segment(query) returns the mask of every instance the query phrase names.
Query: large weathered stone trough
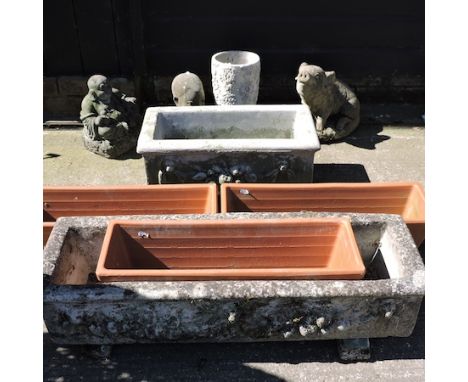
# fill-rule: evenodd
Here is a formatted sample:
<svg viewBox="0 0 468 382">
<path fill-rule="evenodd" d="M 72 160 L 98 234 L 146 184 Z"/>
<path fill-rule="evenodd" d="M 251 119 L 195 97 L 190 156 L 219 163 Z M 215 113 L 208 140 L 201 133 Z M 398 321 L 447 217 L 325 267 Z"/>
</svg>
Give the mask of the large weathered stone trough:
<svg viewBox="0 0 468 382">
<path fill-rule="evenodd" d="M 136 151 L 144 156 L 148 183 L 186 183 L 214 181 L 218 183 L 231 182 L 312 182 L 314 154 L 321 148 L 309 109 L 304 105 L 226 105 L 222 106 L 159 107 L 147 108 Z"/>
<path fill-rule="evenodd" d="M 176 215 L 127 217 L 131 220 L 163 219 L 249 219 L 331 217 L 349 217 L 359 250 L 366 266 L 367 272 L 364 280 L 272 280 L 137 282 L 98 282 L 94 276 L 109 217 L 75 217 L 59 218 L 44 251 L 44 319 L 52 340 L 60 344 L 111 344 L 165 342 L 198 342 L 297 340 L 343 339 L 396 336 L 409 336 L 413 330 L 424 293 L 424 266 L 410 233 L 402 219 L 396 215 L 304 212 L 289 213 L 238 213 L 211 215 Z"/>
</svg>

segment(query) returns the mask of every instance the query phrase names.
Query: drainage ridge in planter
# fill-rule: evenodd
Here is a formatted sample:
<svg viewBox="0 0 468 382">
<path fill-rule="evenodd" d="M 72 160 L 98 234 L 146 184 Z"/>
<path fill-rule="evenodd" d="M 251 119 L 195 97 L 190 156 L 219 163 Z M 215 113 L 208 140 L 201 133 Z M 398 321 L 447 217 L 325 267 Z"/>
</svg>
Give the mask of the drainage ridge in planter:
<svg viewBox="0 0 468 382">
<path fill-rule="evenodd" d="M 425 215 L 425 201 L 423 188 L 420 184 L 412 182 L 390 183 L 343 183 L 307 184 L 223 184 L 221 188 L 221 212 L 286 212 L 309 211 L 340 212 L 375 213 L 397 214 L 402 216 L 413 236 L 415 243 L 419 246 L 424 239 Z"/>
<path fill-rule="evenodd" d="M 133 222 L 127 221 L 110 221 L 96 270 L 99 281 L 172 280 L 217 280 L 230 279 L 234 280 L 259 279 L 362 279 L 365 273 L 365 268 L 355 240 L 349 219 L 272 219 L 243 221 L 235 220 L 220 221 L 216 220 L 154 221 Z"/>
<path fill-rule="evenodd" d="M 191 184 L 189 185 L 155 185 L 95 186 L 56 186 L 43 188 L 43 241 L 45 245 L 55 222 L 57 218 L 68 216 L 105 216 L 128 215 L 178 214 L 211 213 L 217 213 L 217 186 L 213 184 Z"/>
</svg>

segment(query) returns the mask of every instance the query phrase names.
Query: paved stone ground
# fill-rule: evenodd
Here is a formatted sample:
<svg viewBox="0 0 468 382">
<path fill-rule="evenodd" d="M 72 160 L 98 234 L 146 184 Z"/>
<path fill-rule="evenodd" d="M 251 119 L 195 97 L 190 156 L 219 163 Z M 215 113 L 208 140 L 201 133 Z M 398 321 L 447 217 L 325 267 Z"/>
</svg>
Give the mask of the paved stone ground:
<svg viewBox="0 0 468 382">
<path fill-rule="evenodd" d="M 315 182 L 383 181 L 417 181 L 424 184 L 424 130 L 421 117 L 423 113 L 422 107 L 417 105 L 373 105 L 363 107 L 362 124 L 354 134 L 339 143 L 321 145 L 321 149 L 316 155 Z M 45 129 L 43 135 L 44 157 L 43 164 L 45 185 L 81 185 L 104 184 L 141 184 L 146 182 L 143 159 L 135 152 L 131 152 L 118 159 L 110 160 L 89 152 L 83 148 L 80 129 Z"/>
<path fill-rule="evenodd" d="M 105 359 L 97 359 L 84 347 L 61 347 L 51 342 L 44 326 L 44 381 L 152 381 L 156 380 L 179 381 L 351 381 L 424 381 L 424 309 L 423 305 L 413 334 L 407 338 L 371 339 L 372 358 L 369 362 L 347 363 L 340 362 L 337 354 L 335 341 L 297 342 L 237 344 L 183 344 L 127 345 L 115 346 L 110 357 Z M 363 105 L 362 123 L 357 132 L 343 142 L 323 146 L 316 156 L 315 182 L 418 181 L 424 185 L 424 148 L 423 105 Z M 86 151 L 82 146 L 80 130 L 48 129 L 44 131 L 44 185 L 145 184 L 143 159 L 134 152 L 119 160 L 108 160 Z M 424 259 L 424 246 L 420 250 Z"/>
</svg>

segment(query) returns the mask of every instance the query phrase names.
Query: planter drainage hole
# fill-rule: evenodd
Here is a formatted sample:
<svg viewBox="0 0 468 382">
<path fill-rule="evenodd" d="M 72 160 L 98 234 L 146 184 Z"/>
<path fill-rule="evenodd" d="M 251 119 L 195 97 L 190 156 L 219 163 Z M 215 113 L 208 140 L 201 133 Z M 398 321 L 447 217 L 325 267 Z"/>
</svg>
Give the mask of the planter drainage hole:
<svg viewBox="0 0 468 382">
<path fill-rule="evenodd" d="M 139 231 L 138 233 L 138 237 L 141 238 L 147 239 L 150 238 L 150 235 L 147 233 L 143 231 Z"/>
</svg>

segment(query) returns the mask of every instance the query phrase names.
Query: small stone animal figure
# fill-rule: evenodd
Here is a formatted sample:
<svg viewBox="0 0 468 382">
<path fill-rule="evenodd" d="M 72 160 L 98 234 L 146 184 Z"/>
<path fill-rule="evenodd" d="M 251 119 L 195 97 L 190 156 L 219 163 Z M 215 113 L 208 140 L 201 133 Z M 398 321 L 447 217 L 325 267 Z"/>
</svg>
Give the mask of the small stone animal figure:
<svg viewBox="0 0 468 382">
<path fill-rule="evenodd" d="M 203 85 L 200 79 L 197 75 L 188 71 L 178 75 L 174 78 L 172 82 L 171 87 L 174 103 L 178 106 L 205 105 L 205 95 Z"/>
<path fill-rule="evenodd" d="M 342 82 L 336 79 L 335 72 L 331 71 L 326 72 L 321 67 L 302 63 L 299 68 L 298 74 L 296 78 L 296 89 L 301 99 L 302 103 L 308 106 L 314 119 L 319 140 L 323 142 L 338 140 L 345 137 L 355 130 L 359 124 L 360 120 L 360 103 L 356 96 L 350 88 Z"/>
</svg>

